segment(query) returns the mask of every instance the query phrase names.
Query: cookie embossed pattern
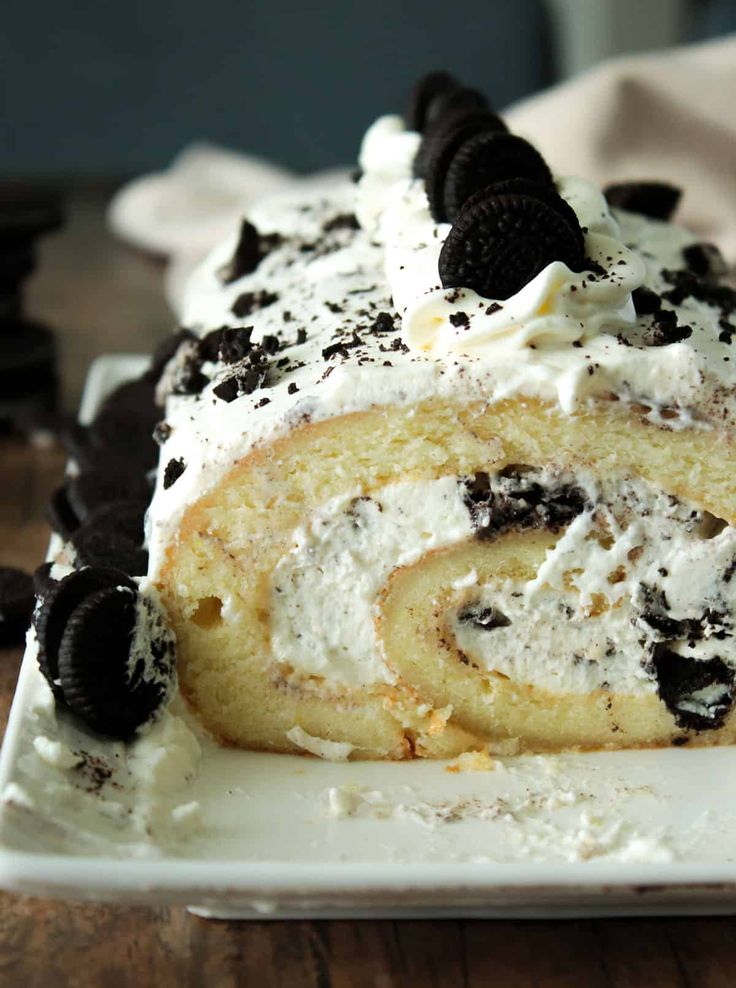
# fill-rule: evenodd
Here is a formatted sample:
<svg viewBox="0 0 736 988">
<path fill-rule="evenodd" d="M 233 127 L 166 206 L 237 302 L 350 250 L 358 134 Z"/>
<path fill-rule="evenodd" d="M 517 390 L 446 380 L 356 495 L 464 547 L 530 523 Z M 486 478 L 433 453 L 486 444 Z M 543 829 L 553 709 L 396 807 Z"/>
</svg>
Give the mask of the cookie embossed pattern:
<svg viewBox="0 0 736 988">
<path fill-rule="evenodd" d="M 234 465 L 301 430 L 377 409 L 404 409 L 407 437 L 417 402 L 479 400 L 486 409 L 513 397 L 549 403 L 564 419 L 601 400 L 620 405 L 671 437 L 707 434 L 732 414 L 728 363 L 733 293 L 720 282 L 718 252 L 667 222 L 678 193 L 664 186 L 626 186 L 602 194 L 581 180 L 556 178 L 531 144 L 508 131 L 481 95 L 441 73 L 419 82 L 405 121 L 383 117 L 368 131 L 361 154 L 362 178 L 318 197 L 288 195 L 259 207 L 193 277 L 185 326 L 143 368 L 102 360 L 91 381 L 82 421 L 66 430 L 72 465 L 48 510 L 58 536 L 35 578 L 39 600 L 3 760 L 2 871 L 5 884 L 29 890 L 187 901 L 217 913 L 316 911 L 533 911 L 531 883 L 545 887 L 544 901 L 576 910 L 627 908 L 637 881 L 650 880 L 668 909 L 730 908 L 733 887 L 696 891 L 691 883 L 732 880 L 734 808 L 714 780 L 731 765 L 732 749 L 533 754 L 545 731 L 515 731 L 513 706 L 529 717 L 524 684 L 562 695 L 541 721 L 561 721 L 597 690 L 614 699 L 599 712 L 607 738 L 636 735 L 638 709 L 658 709 L 658 743 L 697 744 L 730 724 L 733 688 L 730 575 L 736 554 L 730 525 L 686 485 L 675 497 L 646 476 L 603 477 L 590 463 L 504 459 L 499 438 L 483 444 L 459 415 L 444 454 L 449 465 L 436 472 L 421 461 L 371 487 L 359 473 L 361 454 L 351 452 L 355 483 L 340 487 L 342 461 L 304 519 L 293 515 L 269 573 L 271 670 L 250 691 L 278 715 L 262 734 L 256 707 L 241 723 L 242 736 L 218 729 L 202 705 L 187 630 L 244 640 L 256 633 L 257 619 L 244 619 L 243 594 L 214 581 L 183 620 L 176 612 L 187 581 L 166 575 L 173 547 L 187 547 L 178 525 L 200 498 L 216 492 Z M 488 730 L 462 688 L 449 699 L 417 679 L 385 645 L 385 585 L 395 571 L 411 575 L 445 555 L 456 559 L 440 612 L 430 593 L 417 598 L 416 613 L 457 651 L 458 676 L 517 684 L 508 728 Z M 495 583 L 486 558 L 518 543 L 532 562 Z M 242 744 L 318 755 L 311 759 L 239 751 L 215 743 L 227 735 Z M 223 691 L 216 671 L 209 694 L 225 712 L 240 690 Z M 352 759 L 444 756 L 450 760 L 390 764 Z M 220 532 L 214 540 L 237 560 L 243 547 Z M 200 523 L 202 573 L 207 574 L 208 525 Z M 273 533 L 282 507 L 268 502 Z"/>
</svg>

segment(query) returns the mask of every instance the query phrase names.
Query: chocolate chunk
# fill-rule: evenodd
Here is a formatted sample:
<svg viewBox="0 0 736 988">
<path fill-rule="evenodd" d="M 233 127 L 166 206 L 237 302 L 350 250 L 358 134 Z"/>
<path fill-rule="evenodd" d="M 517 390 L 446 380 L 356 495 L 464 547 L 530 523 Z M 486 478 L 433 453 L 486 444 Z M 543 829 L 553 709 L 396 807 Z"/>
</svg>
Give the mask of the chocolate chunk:
<svg viewBox="0 0 736 988">
<path fill-rule="evenodd" d="M 380 311 L 376 317 L 371 327 L 371 331 L 380 333 L 385 332 L 391 332 L 395 330 L 394 316 L 390 313 L 385 311 Z"/>
<path fill-rule="evenodd" d="M 237 297 L 230 310 L 239 318 L 244 318 L 250 315 L 254 312 L 270 306 L 278 300 L 278 295 L 274 293 L 264 290 L 244 292 Z"/>
<path fill-rule="evenodd" d="M 425 127 L 430 126 L 436 121 L 450 114 L 464 114 L 489 112 L 490 108 L 487 97 L 479 90 L 466 87 L 444 89 L 432 98 L 428 105 L 425 117 Z"/>
<path fill-rule="evenodd" d="M 658 694 L 673 716 L 678 727 L 689 730 L 702 731 L 721 727 L 734 703 L 734 671 L 718 656 L 705 660 L 678 654 L 665 645 L 655 647 L 652 661 L 658 685 Z"/>
<path fill-rule="evenodd" d="M 546 487 L 538 482 L 539 471 L 529 468 L 509 465 L 492 479 L 487 472 L 480 472 L 461 481 L 462 495 L 471 517 L 478 538 L 489 539 L 510 528 L 545 528 L 555 532 L 566 525 L 590 506 L 583 489 L 566 482 L 555 487 Z"/>
<path fill-rule="evenodd" d="M 8 567 L 0 567 L 0 647 L 7 647 L 21 643 L 29 626 L 34 604 L 34 584 L 32 576 L 19 569 Z"/>
<path fill-rule="evenodd" d="M 236 376 L 232 376 L 224 380 L 213 388 L 213 392 L 219 399 L 229 403 L 236 399 L 239 393 L 238 385 Z"/>
<path fill-rule="evenodd" d="M 148 569 L 148 553 L 139 542 L 130 538 L 122 532 L 94 524 L 85 523 L 72 535 L 71 544 L 75 553 L 75 565 L 79 568 L 84 566 L 109 567 L 122 571 L 131 576 L 144 576 Z"/>
<path fill-rule="evenodd" d="M 147 720 L 162 700 L 165 690 L 161 684 L 131 677 L 129 670 L 131 647 L 137 619 L 136 593 L 128 587 L 114 587 L 99 590 L 86 598 L 75 608 L 68 620 L 60 642 L 58 663 L 61 688 L 69 708 L 91 729 L 106 736 L 123 740 L 129 738 L 139 726 Z"/>
<path fill-rule="evenodd" d="M 322 228 L 325 233 L 329 233 L 339 230 L 356 230 L 360 229 L 360 225 L 354 213 L 340 213 L 324 223 Z"/>
<path fill-rule="evenodd" d="M 163 420 L 158 422 L 154 428 L 153 435 L 154 440 L 159 447 L 163 446 L 170 437 L 173 430 L 170 424 Z"/>
<path fill-rule="evenodd" d="M 610 207 L 641 214 L 654 219 L 669 220 L 675 212 L 682 193 L 680 189 L 667 183 L 652 181 L 634 181 L 609 185 L 604 190 L 604 194 Z"/>
<path fill-rule="evenodd" d="M 238 242 L 231 260 L 221 269 L 220 276 L 224 284 L 229 284 L 256 269 L 262 257 L 259 234 L 255 226 L 246 219 L 242 219 Z"/>
<path fill-rule="evenodd" d="M 559 213 L 543 202 L 525 195 L 502 195 L 483 198 L 479 196 L 470 200 L 458 216 L 441 249 L 438 267 L 442 285 L 447 288 L 458 287 L 471 288 L 486 298 L 506 299 L 520 290 L 552 261 L 559 260 L 575 271 L 579 271 L 585 261 L 578 234 Z"/>
<path fill-rule="evenodd" d="M 222 362 L 230 364 L 235 363 L 245 358 L 253 348 L 251 337 L 253 326 L 232 328 L 226 327 L 211 331 L 199 343 L 199 355 L 201 359 L 213 363 Z"/>
<path fill-rule="evenodd" d="M 511 620 L 498 609 L 492 606 L 484 607 L 478 603 L 474 603 L 463 608 L 458 614 L 458 620 L 464 624 L 469 624 L 480 630 L 488 631 L 501 627 L 511 626 Z"/>
<path fill-rule="evenodd" d="M 186 464 L 182 458 L 169 460 L 164 472 L 163 483 L 163 489 L 169 489 L 183 473 L 186 468 Z"/>
<path fill-rule="evenodd" d="M 52 585 L 48 592 L 43 595 L 41 604 L 35 615 L 34 623 L 39 645 L 38 661 L 41 671 L 53 689 L 58 678 L 58 655 L 60 643 L 68 620 L 74 609 L 86 598 L 99 589 L 113 587 L 127 587 L 135 590 L 135 585 L 125 573 L 118 570 L 103 568 L 86 568 L 72 573 Z"/>
<path fill-rule="evenodd" d="M 66 484 L 63 484 L 52 492 L 46 505 L 46 517 L 53 530 L 65 540 L 69 539 L 79 526 L 80 520 L 69 502 Z"/>
<path fill-rule="evenodd" d="M 653 314 L 661 308 L 661 298 L 657 293 L 643 286 L 632 291 L 632 298 L 635 310 L 638 315 L 648 315 Z"/>
<path fill-rule="evenodd" d="M 131 471 L 119 473 L 102 469 L 85 471 L 69 479 L 67 486 L 67 494 L 70 505 L 80 521 L 84 521 L 91 512 L 103 505 L 118 501 L 133 501 L 146 503 L 150 500 L 151 490 L 147 479 L 143 474 Z"/>
<path fill-rule="evenodd" d="M 539 185 L 552 185 L 552 176 L 547 164 L 537 150 L 525 140 L 513 134 L 487 132 L 477 134 L 467 139 L 459 146 L 449 162 L 442 187 L 435 183 L 427 188 L 433 214 L 437 220 L 444 219 L 453 222 L 467 200 L 476 193 L 487 187 L 504 180 L 524 178 Z"/>
<path fill-rule="evenodd" d="M 684 261 L 688 270 L 698 277 L 705 278 L 716 278 L 725 275 L 727 271 L 727 266 L 724 258 L 717 246 L 707 243 L 695 243 L 684 248 L 682 252 Z"/>
<path fill-rule="evenodd" d="M 441 93 L 459 88 L 459 84 L 453 76 L 443 71 L 432 71 L 419 79 L 412 89 L 405 117 L 406 126 L 410 130 L 422 132 L 425 126 L 427 110 L 432 100 Z"/>
<path fill-rule="evenodd" d="M 700 278 L 688 271 L 666 269 L 661 272 L 664 279 L 674 287 L 663 293 L 661 297 L 675 305 L 680 305 L 685 298 L 691 297 L 720 309 L 723 315 L 727 317 L 736 310 L 736 290 L 725 284 L 715 284 L 708 280 Z"/>
<path fill-rule="evenodd" d="M 176 355 L 180 347 L 184 344 L 196 340 L 196 336 L 189 330 L 181 327 L 177 332 L 166 337 L 156 348 L 153 353 L 150 366 L 146 376 L 158 383 L 168 362 Z"/>
</svg>

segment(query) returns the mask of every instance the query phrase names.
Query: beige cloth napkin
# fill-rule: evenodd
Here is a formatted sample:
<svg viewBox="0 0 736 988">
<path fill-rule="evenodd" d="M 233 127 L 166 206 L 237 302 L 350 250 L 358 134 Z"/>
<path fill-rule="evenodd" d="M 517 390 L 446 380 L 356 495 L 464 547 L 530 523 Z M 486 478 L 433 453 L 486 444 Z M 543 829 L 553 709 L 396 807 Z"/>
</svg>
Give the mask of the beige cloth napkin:
<svg viewBox="0 0 736 988">
<path fill-rule="evenodd" d="M 604 63 L 590 72 L 510 107 L 504 114 L 512 130 L 528 137 L 539 147 L 556 173 L 584 176 L 601 184 L 628 179 L 664 179 L 685 189 L 677 219 L 720 247 L 732 267 L 736 267 L 736 34 L 718 41 L 651 54 L 623 57 Z M 140 248 L 170 255 L 166 292 L 175 311 L 190 270 L 212 246 L 233 228 L 251 203 L 269 193 L 300 184 L 329 183 L 335 172 L 304 178 L 251 156 L 208 145 L 193 145 L 178 156 L 166 172 L 138 178 L 115 195 L 108 218 L 115 233 Z"/>
<path fill-rule="evenodd" d="M 736 34 L 717 41 L 653 54 L 621 57 L 607 62 L 581 76 L 513 106 L 504 115 L 512 130 L 534 141 L 557 173 L 580 175 L 602 184 L 629 179 L 663 179 L 683 188 L 684 194 L 675 219 L 720 246 L 731 267 L 736 267 Z"/>
</svg>

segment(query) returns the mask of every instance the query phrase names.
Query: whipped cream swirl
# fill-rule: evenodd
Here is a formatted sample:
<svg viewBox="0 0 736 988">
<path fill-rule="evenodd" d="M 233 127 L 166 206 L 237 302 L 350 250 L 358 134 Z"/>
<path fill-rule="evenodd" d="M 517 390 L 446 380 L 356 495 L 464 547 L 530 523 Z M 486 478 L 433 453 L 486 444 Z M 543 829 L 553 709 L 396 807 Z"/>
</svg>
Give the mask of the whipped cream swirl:
<svg viewBox="0 0 736 988">
<path fill-rule="evenodd" d="M 622 243 L 620 226 L 611 213 L 600 190 L 581 178 L 567 178 L 557 181 L 559 194 L 572 206 L 585 233 L 585 248 L 593 270 L 574 272 L 560 260 L 551 263 L 517 293 L 506 300 L 485 299 L 469 288 L 445 289 L 439 284 L 438 257 L 451 226 L 433 221 L 422 180 L 411 177 L 412 162 L 419 143 L 419 135 L 405 131 L 400 117 L 387 116 L 377 119 L 365 136 L 360 159 L 364 174 L 359 191 L 357 215 L 366 229 L 384 246 L 386 276 L 396 307 L 402 316 L 405 341 L 412 349 L 436 356 L 459 354 L 501 361 L 516 358 L 525 348 L 554 348 L 632 326 L 636 317 L 630 293 L 645 282 L 646 268 L 642 260 Z"/>
</svg>

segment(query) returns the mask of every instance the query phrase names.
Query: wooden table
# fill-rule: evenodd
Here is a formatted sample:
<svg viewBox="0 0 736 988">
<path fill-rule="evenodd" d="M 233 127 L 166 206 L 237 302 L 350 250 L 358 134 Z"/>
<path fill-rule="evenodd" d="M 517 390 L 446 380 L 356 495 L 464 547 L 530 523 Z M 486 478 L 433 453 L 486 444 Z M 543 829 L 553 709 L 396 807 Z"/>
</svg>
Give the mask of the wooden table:
<svg viewBox="0 0 736 988">
<path fill-rule="evenodd" d="M 212 922 L 191 917 L 182 909 L 117 908 L 28 899 L 0 894 L 0 986 L 31 988 L 211 986 L 253 985 L 257 988 L 396 988 L 410 986 L 446 988 L 532 988 L 538 986 L 593 988 L 688 986 L 695 988 L 732 988 L 736 983 L 736 918 L 559 921 L 311 922 Z M 44 245 L 42 269 L 28 288 L 29 310 L 59 330 L 65 402 L 75 405 L 89 361 L 100 351 L 145 351 L 172 326 L 161 294 L 161 266 L 114 243 L 103 227 L 106 189 L 88 184 L 72 189 L 69 227 Z M 48 532 L 43 516 L 44 499 L 61 474 L 64 459 L 59 447 L 37 448 L 17 438 L 0 437 L 0 563 L 32 568 L 43 558 Z M 0 652 L 0 728 L 4 725 L 20 661 L 19 650 Z"/>
</svg>

